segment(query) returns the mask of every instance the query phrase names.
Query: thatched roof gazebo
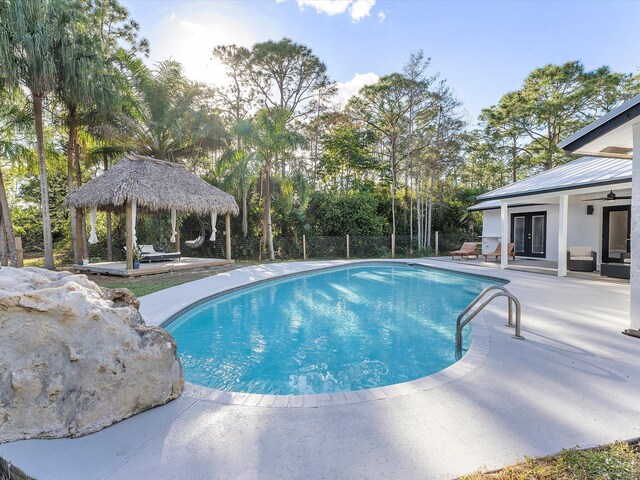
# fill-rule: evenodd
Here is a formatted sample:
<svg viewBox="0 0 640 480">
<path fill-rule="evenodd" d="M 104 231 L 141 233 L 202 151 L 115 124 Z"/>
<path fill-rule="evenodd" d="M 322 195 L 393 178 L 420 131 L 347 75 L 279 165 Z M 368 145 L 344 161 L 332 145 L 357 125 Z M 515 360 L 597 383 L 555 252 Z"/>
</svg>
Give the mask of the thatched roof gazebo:
<svg viewBox="0 0 640 480">
<path fill-rule="evenodd" d="M 182 165 L 139 155 L 127 155 L 106 172 L 88 182 L 66 197 L 63 205 L 91 210 L 92 230 L 91 236 L 95 241 L 95 211 L 100 210 L 107 211 L 126 212 L 126 224 L 127 270 L 133 267 L 133 246 L 137 244 L 135 236 L 135 222 L 137 211 L 170 211 L 172 218 L 172 242 L 176 236 L 176 216 L 178 211 L 200 215 L 211 215 L 213 232 L 211 240 L 215 239 L 215 223 L 218 215 L 225 215 L 226 225 L 226 257 L 230 260 L 231 256 L 230 239 L 230 214 L 238 215 L 239 209 L 234 197 L 215 187 L 189 171 Z"/>
</svg>

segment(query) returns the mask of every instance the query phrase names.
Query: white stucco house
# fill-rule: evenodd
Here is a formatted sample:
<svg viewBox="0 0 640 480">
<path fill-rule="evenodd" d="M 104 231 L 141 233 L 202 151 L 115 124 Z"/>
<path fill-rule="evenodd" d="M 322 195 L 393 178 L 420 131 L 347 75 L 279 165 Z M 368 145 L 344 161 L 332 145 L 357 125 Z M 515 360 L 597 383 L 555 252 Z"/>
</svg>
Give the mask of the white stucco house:
<svg viewBox="0 0 640 480">
<path fill-rule="evenodd" d="M 602 263 L 622 263 L 629 252 L 630 221 L 632 174 L 631 162 L 626 159 L 585 156 L 561 166 L 479 196 L 480 202 L 468 210 L 483 212 L 482 252 L 493 252 L 505 233 L 509 243 L 514 243 L 518 258 L 534 258 L 558 262 L 558 275 L 566 275 L 566 252 L 568 247 L 587 247 L 596 252 L 598 270 Z"/>
<path fill-rule="evenodd" d="M 483 212 L 482 252 L 493 251 L 501 241 L 501 268 L 508 268 L 507 243 L 515 243 L 517 256 L 527 258 L 538 258 L 557 262 L 557 272 L 559 276 L 567 275 L 567 251 L 571 246 L 589 247 L 597 253 L 597 269 L 624 264 L 629 267 L 631 296 L 629 335 L 640 337 L 640 254 L 631 254 L 640 250 L 640 94 L 561 142 L 559 146 L 568 152 L 582 156 L 576 160 L 524 180 L 479 196 L 480 202 L 469 209 Z"/>
<path fill-rule="evenodd" d="M 579 155 L 587 155 L 609 157 L 615 157 L 632 162 L 632 191 L 636 194 L 632 197 L 631 206 L 631 223 L 630 250 L 637 253 L 631 255 L 630 304 L 630 328 L 624 332 L 630 335 L 640 337 L 640 253 L 640 197 L 640 94 L 625 103 L 563 141 L 559 145 L 563 150 Z"/>
</svg>

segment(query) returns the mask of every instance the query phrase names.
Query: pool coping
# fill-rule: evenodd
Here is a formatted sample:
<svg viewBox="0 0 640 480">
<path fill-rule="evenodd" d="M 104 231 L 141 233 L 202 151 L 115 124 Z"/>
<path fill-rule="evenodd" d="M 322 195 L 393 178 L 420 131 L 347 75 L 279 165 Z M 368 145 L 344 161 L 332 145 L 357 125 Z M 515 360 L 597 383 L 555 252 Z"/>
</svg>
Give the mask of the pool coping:
<svg viewBox="0 0 640 480">
<path fill-rule="evenodd" d="M 472 327 L 471 336 L 471 345 L 462 358 L 444 369 L 432 374 L 410 381 L 366 389 L 343 392 L 296 395 L 259 394 L 242 392 L 227 391 L 186 382 L 182 393 L 190 397 L 214 402 L 223 405 L 229 405 L 270 408 L 317 408 L 362 403 L 399 397 L 405 395 L 431 390 L 460 379 L 473 371 L 483 363 L 489 353 L 491 341 L 484 313 L 481 311 Z M 389 260 L 356 260 L 336 265 L 306 269 L 301 271 L 276 275 L 270 278 L 253 281 L 206 296 L 172 314 L 159 325 L 164 328 L 180 316 L 207 302 L 225 295 L 250 288 L 257 285 L 311 273 L 341 268 L 353 264 L 375 265 L 386 264 L 399 264 L 449 272 L 462 276 L 474 277 L 506 284 L 509 280 L 493 276 L 460 271 L 423 264 L 415 261 Z"/>
</svg>

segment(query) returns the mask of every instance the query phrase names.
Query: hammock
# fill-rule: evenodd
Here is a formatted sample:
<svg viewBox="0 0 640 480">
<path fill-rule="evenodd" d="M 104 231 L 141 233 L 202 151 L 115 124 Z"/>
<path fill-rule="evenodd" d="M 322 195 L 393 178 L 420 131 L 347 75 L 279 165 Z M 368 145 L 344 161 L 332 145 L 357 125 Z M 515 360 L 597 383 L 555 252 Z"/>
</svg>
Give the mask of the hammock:
<svg viewBox="0 0 640 480">
<path fill-rule="evenodd" d="M 197 238 L 193 240 L 189 240 L 184 242 L 185 246 L 194 249 L 201 247 L 204 243 L 206 239 L 206 228 L 203 222 L 198 218 L 197 219 L 200 224 L 200 234 Z"/>
</svg>

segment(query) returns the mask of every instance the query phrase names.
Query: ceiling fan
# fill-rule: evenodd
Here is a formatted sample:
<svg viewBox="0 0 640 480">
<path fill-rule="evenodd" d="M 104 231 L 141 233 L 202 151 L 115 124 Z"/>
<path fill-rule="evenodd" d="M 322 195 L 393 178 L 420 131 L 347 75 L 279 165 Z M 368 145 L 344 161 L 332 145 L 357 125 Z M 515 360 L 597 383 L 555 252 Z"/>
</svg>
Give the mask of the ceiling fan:
<svg viewBox="0 0 640 480">
<path fill-rule="evenodd" d="M 582 201 L 608 201 L 610 202 L 618 200 L 630 199 L 633 197 L 629 196 L 618 196 L 611 190 L 605 197 L 586 199 Z"/>
</svg>

